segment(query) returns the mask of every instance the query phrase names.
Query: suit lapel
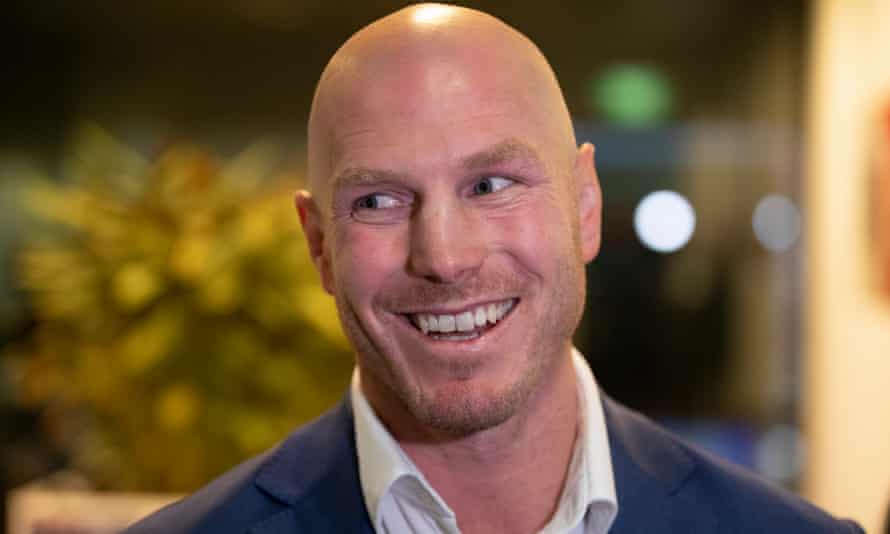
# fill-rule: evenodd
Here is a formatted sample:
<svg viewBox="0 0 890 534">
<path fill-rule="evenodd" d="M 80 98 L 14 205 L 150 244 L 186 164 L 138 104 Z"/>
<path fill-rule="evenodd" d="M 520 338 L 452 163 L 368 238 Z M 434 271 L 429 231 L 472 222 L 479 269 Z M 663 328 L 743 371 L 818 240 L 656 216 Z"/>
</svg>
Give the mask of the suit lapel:
<svg viewBox="0 0 890 534">
<path fill-rule="evenodd" d="M 682 487 L 695 473 L 695 462 L 673 439 L 646 419 L 614 402 L 606 394 L 601 393 L 609 439 L 619 511 L 609 534 L 654 533 L 717 532 L 717 519 L 710 510 L 697 506 L 693 499 L 683 493 Z"/>
<path fill-rule="evenodd" d="M 251 534 L 336 532 L 373 533 L 364 502 L 359 479 L 350 400 L 348 396 L 333 410 L 287 439 L 257 476 L 256 483 L 263 491 L 288 506 L 250 529 Z"/>
</svg>

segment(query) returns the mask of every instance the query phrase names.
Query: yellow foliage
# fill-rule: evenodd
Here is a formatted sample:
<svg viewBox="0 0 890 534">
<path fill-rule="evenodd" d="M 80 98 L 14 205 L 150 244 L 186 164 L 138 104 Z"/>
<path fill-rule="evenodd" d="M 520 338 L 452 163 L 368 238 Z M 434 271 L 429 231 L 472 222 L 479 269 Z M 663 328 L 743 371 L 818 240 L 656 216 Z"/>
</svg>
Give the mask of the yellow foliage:
<svg viewBox="0 0 890 534">
<path fill-rule="evenodd" d="M 142 308 L 163 289 L 163 283 L 158 274 L 147 264 L 137 262 L 124 265 L 112 278 L 112 294 L 119 305 L 123 308 L 129 310 L 136 310 Z"/>
<path fill-rule="evenodd" d="M 333 297 L 323 290 L 319 284 L 307 284 L 298 287 L 294 296 L 294 304 L 304 320 L 313 325 L 332 342 L 344 348 L 348 348 L 349 344 L 338 319 L 336 305 Z"/>
<path fill-rule="evenodd" d="M 178 432 L 186 430 L 192 426 L 200 411 L 200 400 L 193 388 L 184 384 L 176 384 L 166 388 L 158 397 L 155 407 L 155 416 L 161 429 L 172 432 Z"/>
<path fill-rule="evenodd" d="M 183 281 L 192 282 L 199 280 L 206 275 L 209 268 L 212 242 L 208 236 L 197 234 L 185 235 L 174 244 L 170 257 L 170 268 L 172 273 Z"/>
<path fill-rule="evenodd" d="M 204 311 L 215 314 L 230 313 L 239 306 L 242 293 L 237 273 L 234 268 L 226 268 L 204 280 L 198 289 L 197 297 L 199 304 Z"/>
<path fill-rule="evenodd" d="M 79 467 L 103 488 L 187 492 L 248 455 L 275 444 L 291 428 L 315 416 L 341 396 L 353 365 L 332 299 L 320 289 L 292 205 L 292 190 L 300 184 L 293 175 L 275 179 L 277 151 L 268 143 L 251 147 L 227 162 L 193 146 L 174 145 L 154 158 L 145 158 L 96 127 L 87 127 L 76 137 L 64 162 L 61 180 L 36 182 L 24 197 L 31 209 L 50 229 L 25 247 L 19 257 L 19 281 L 29 294 L 38 320 L 33 336 L 17 358 L 17 393 L 21 401 L 47 405 L 47 428 L 69 428 L 72 421 L 84 421 L 75 440 L 63 431 L 52 434 Z"/>
<path fill-rule="evenodd" d="M 120 356 L 124 369 L 131 374 L 137 374 L 145 372 L 164 358 L 172 355 L 170 349 L 178 342 L 183 334 L 183 324 L 185 319 L 181 310 L 174 306 L 162 306 L 151 312 L 148 317 L 124 328 L 120 333 L 119 343 L 116 351 Z"/>
</svg>

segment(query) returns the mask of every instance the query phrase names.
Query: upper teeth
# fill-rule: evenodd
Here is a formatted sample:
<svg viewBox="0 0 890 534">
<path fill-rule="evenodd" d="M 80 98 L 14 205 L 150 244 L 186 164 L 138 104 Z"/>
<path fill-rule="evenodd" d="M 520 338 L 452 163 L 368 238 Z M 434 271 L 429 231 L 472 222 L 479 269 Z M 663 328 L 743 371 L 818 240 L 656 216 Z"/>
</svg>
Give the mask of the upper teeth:
<svg viewBox="0 0 890 534">
<path fill-rule="evenodd" d="M 456 331 L 467 332 L 486 325 L 486 323 L 494 324 L 501 320 L 514 305 L 513 299 L 502 302 L 479 306 L 471 310 L 456 314 L 432 314 L 420 313 L 411 315 L 411 319 L 424 333 L 437 332 L 447 333 Z"/>
</svg>

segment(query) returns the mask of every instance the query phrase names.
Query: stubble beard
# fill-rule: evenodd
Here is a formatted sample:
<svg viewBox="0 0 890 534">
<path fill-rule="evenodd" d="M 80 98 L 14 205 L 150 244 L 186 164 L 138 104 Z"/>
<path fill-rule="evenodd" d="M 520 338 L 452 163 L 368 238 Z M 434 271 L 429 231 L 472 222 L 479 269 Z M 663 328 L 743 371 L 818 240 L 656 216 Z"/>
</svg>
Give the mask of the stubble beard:
<svg viewBox="0 0 890 534">
<path fill-rule="evenodd" d="M 449 362 L 446 372 L 453 379 L 447 386 L 428 392 L 412 381 L 408 372 L 386 354 L 385 344 L 395 342 L 390 338 L 377 345 L 363 326 L 356 313 L 345 297 L 338 292 L 335 296 L 343 327 L 355 350 L 364 385 L 363 390 L 367 396 L 370 390 L 383 397 L 382 404 L 389 406 L 398 406 L 418 424 L 439 434 L 457 438 L 474 434 L 501 425 L 516 415 L 552 373 L 561 358 L 565 357 L 573 333 L 580 321 L 584 298 L 584 282 L 583 265 L 579 269 L 567 262 L 561 262 L 557 282 L 552 285 L 554 294 L 542 320 L 530 335 L 528 346 L 524 351 L 519 377 L 493 388 L 480 391 L 471 379 L 480 363 Z M 385 421 L 392 414 L 377 414 Z"/>
</svg>

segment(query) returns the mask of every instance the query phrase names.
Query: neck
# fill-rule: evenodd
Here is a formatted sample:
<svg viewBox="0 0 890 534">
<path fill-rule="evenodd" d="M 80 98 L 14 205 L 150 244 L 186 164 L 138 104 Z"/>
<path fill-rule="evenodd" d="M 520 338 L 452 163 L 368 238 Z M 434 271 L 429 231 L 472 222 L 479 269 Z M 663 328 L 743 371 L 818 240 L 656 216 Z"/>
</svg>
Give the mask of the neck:
<svg viewBox="0 0 890 534">
<path fill-rule="evenodd" d="M 498 426 L 470 435 L 447 440 L 426 441 L 397 438 L 405 451 L 430 483 L 454 511 L 462 532 L 536 532 L 546 524 L 555 512 L 568 473 L 578 429 L 578 414 L 577 381 L 570 353 L 558 359 L 539 387 L 512 417 Z"/>
</svg>

